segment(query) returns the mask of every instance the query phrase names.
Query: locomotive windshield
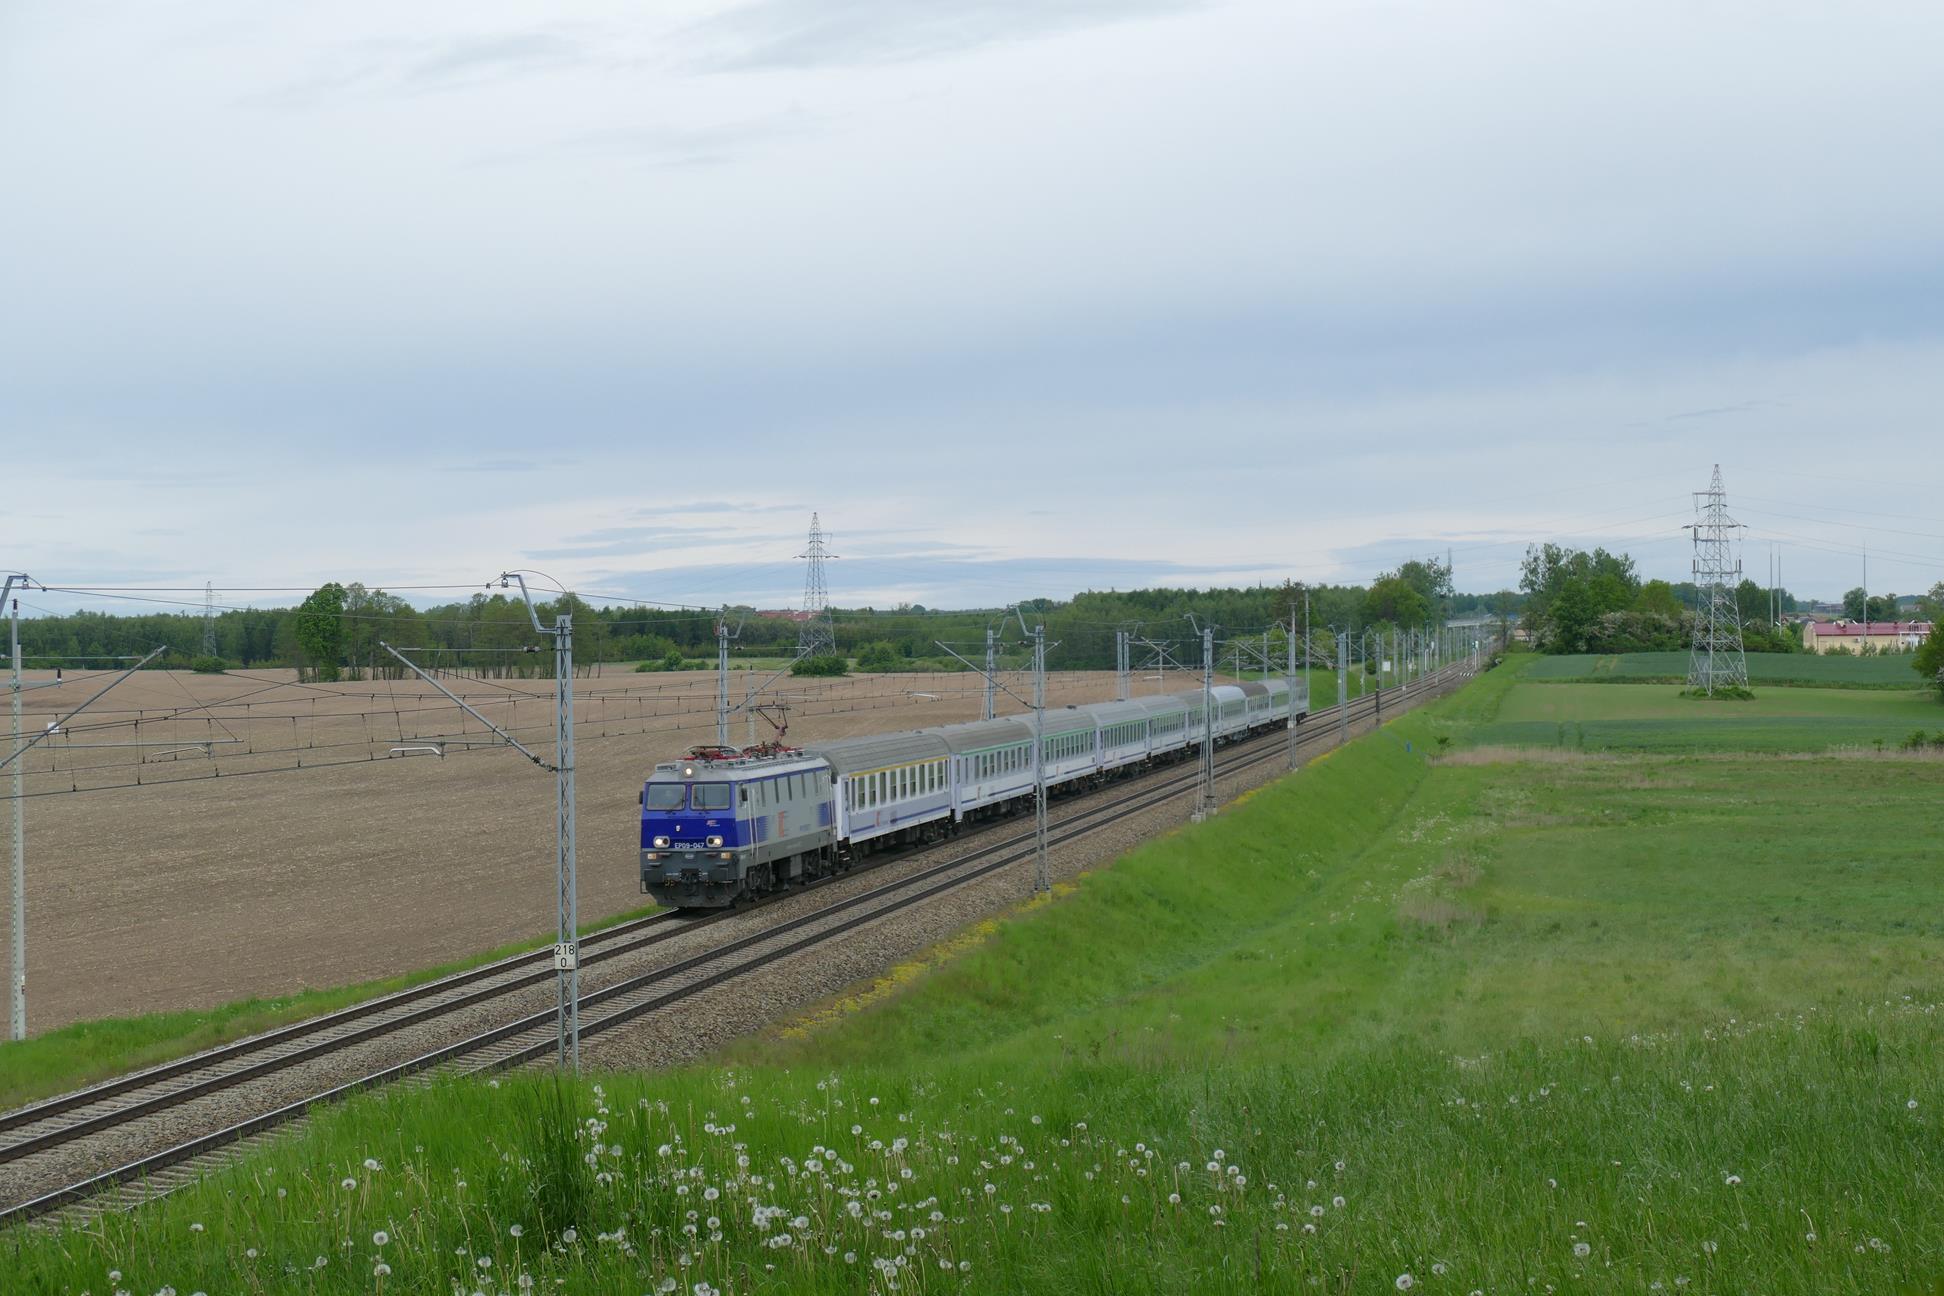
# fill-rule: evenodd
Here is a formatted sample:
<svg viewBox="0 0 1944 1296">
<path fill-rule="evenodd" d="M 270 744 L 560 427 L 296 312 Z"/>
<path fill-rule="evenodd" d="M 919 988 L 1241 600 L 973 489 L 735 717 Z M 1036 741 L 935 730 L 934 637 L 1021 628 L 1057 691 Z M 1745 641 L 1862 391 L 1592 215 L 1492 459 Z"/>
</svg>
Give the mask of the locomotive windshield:
<svg viewBox="0 0 1944 1296">
<path fill-rule="evenodd" d="M 700 783 L 692 786 L 691 808 L 698 810 L 727 810 L 731 803 L 731 789 L 728 783 Z"/>
<path fill-rule="evenodd" d="M 645 807 L 649 809 L 667 811 L 681 808 L 684 800 L 685 785 L 677 783 L 650 783 L 646 789 Z"/>
</svg>

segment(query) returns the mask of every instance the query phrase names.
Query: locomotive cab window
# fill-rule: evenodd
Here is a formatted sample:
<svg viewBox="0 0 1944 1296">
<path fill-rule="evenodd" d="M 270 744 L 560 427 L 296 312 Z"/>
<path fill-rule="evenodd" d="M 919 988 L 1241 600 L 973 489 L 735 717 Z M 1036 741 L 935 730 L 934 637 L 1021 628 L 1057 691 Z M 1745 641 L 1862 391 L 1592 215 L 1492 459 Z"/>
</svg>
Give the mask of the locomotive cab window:
<svg viewBox="0 0 1944 1296">
<path fill-rule="evenodd" d="M 667 811 L 682 808 L 686 785 L 675 783 L 648 784 L 644 803 L 647 809 Z"/>
<path fill-rule="evenodd" d="M 693 808 L 699 810 L 722 810 L 730 807 L 730 785 L 721 783 L 698 783 L 693 786 L 691 802 Z"/>
</svg>

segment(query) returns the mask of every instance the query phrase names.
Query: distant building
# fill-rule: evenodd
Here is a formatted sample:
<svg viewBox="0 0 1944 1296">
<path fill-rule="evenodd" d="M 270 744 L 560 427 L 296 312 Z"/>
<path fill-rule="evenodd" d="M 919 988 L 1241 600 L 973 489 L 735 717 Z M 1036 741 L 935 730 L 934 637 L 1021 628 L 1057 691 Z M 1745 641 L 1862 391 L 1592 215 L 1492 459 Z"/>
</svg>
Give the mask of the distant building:
<svg viewBox="0 0 1944 1296">
<path fill-rule="evenodd" d="M 1932 623 L 1915 621 L 1837 621 L 1832 623 L 1809 622 L 1803 626 L 1803 642 L 1805 651 L 1817 653 L 1859 653 L 1866 644 L 1878 652 L 1914 651 L 1931 632 Z"/>
</svg>

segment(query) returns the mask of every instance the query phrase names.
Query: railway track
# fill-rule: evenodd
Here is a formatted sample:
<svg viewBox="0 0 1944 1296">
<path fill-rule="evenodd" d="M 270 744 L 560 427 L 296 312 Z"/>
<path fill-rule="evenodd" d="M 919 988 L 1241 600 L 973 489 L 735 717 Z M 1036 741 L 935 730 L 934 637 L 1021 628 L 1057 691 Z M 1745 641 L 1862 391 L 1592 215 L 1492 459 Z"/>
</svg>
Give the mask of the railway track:
<svg viewBox="0 0 1944 1296">
<path fill-rule="evenodd" d="M 240 1086 L 393 1032 L 502 998 L 553 979 L 550 949 L 517 955 L 0 1115 L 0 1164 L 13 1162 L 111 1131 L 200 1097 Z M 1033 857 L 1031 831 L 1005 837 L 766 927 L 624 977 L 581 996 L 581 1035 L 593 1037 Z M 51 1214 L 124 1184 L 145 1181 L 163 1192 L 194 1176 L 189 1164 L 302 1118 L 310 1108 L 372 1087 L 443 1073 L 484 1073 L 509 1069 L 550 1056 L 555 1048 L 555 1010 L 551 1007 L 507 1021 L 0 1210 L 0 1228 Z M 1065 844 L 1193 791 L 1199 772 L 1186 763 L 1170 776 L 1118 797 L 1088 802 L 1049 828 L 1049 847 Z M 687 919 L 664 913 L 626 922 L 583 938 L 582 966 L 607 962 L 751 912 L 746 909 Z M 1284 757 L 1288 741 L 1283 730 L 1233 743 L 1216 765 L 1218 778 Z M 1334 743 L 1344 719 L 1334 707 L 1311 715 L 1296 741 L 1303 750 Z M 1391 699 L 1399 711 L 1462 677 L 1464 663 L 1436 673 Z M 1372 693 L 1347 704 L 1348 721 L 1360 722 L 1391 711 Z M 765 901 L 763 906 L 842 880 L 853 871 Z M 878 868 L 937 848 L 927 847 L 884 857 Z"/>
</svg>

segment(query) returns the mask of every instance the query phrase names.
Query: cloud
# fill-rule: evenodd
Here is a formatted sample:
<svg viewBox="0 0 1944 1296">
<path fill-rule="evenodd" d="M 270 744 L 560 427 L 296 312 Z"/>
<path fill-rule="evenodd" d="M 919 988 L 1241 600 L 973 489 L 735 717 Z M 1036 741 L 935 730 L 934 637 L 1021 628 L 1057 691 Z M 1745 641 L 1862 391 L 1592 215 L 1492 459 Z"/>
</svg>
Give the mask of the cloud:
<svg viewBox="0 0 1944 1296">
<path fill-rule="evenodd" d="M 827 67 L 915 60 L 1005 41 L 1025 40 L 1081 28 L 1197 8 L 1197 0 L 958 0 L 954 3 L 914 3 L 909 0 L 759 0 L 692 26 L 686 34 L 693 42 L 710 48 L 702 62 L 719 70 Z"/>
<path fill-rule="evenodd" d="M 1711 418 L 1754 411 L 1773 406 L 1778 402 L 1763 400 L 1750 400 L 1732 404 L 1691 410 L 1665 416 L 1664 422 L 1675 422 Z"/>
<path fill-rule="evenodd" d="M 625 161 L 649 167 L 711 166 L 736 161 L 762 146 L 808 132 L 813 127 L 801 114 L 694 126 L 663 124 L 603 128 L 558 136 L 526 147 L 493 151 L 477 155 L 472 164 L 484 167 L 579 161 Z"/>
<path fill-rule="evenodd" d="M 308 70 L 276 86 L 240 95 L 235 102 L 242 106 L 279 110 L 306 109 L 357 91 L 377 94 L 424 93 L 482 86 L 500 80 L 562 70 L 600 60 L 599 45 L 587 31 L 558 26 L 428 39 L 378 36 L 336 43 L 310 55 Z"/>
<path fill-rule="evenodd" d="M 422 88 L 443 88 L 457 83 L 474 84 L 488 78 L 552 69 L 581 62 L 589 52 L 583 42 L 558 30 L 536 29 L 528 31 L 459 37 L 445 42 L 403 68 L 402 82 Z"/>
<path fill-rule="evenodd" d="M 557 548 L 530 550 L 529 555 L 536 559 L 649 556 L 660 550 L 681 550 L 713 545 L 736 545 L 760 543 L 783 544 L 794 538 L 790 534 L 753 532 L 734 526 L 634 525 L 604 528 L 570 537 L 567 544 Z"/>
<path fill-rule="evenodd" d="M 462 461 L 441 465 L 441 471 L 453 473 L 510 474 L 537 472 L 549 469 L 569 466 L 572 461 L 563 455 L 546 458 L 521 458 L 503 457 L 472 461 Z"/>
</svg>

